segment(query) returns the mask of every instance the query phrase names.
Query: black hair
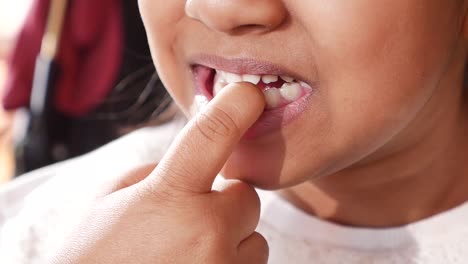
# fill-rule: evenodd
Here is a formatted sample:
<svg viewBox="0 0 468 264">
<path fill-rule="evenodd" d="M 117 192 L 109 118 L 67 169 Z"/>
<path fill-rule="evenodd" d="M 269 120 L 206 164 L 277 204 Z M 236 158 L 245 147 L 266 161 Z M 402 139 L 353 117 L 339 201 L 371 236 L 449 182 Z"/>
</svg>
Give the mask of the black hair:
<svg viewBox="0 0 468 264">
<path fill-rule="evenodd" d="M 99 107 L 88 115 L 73 122 L 70 137 L 78 140 L 72 140 L 68 143 L 71 156 L 76 156 L 100 146 L 122 135 L 123 131 L 130 131 L 134 128 L 143 126 L 150 123 L 159 123 L 167 120 L 160 120 L 161 114 L 171 107 L 172 101 L 158 75 L 152 61 L 145 29 L 139 11 L 137 1 L 130 1 L 122 0 L 124 35 L 124 48 L 122 52 L 122 62 L 119 74 L 112 91 Z"/>
<path fill-rule="evenodd" d="M 160 118 L 173 104 L 160 79 L 153 64 L 144 26 L 140 16 L 137 1 L 130 1 L 122 0 L 122 16 L 124 28 L 124 48 L 122 52 L 122 62 L 112 90 L 105 100 L 95 109 L 86 115 L 78 118 L 55 113 L 50 131 L 47 135 L 47 141 L 52 143 L 42 153 L 47 153 L 48 159 L 37 159 L 37 153 L 35 149 L 27 144 L 20 143 L 17 147 L 16 155 L 17 175 L 21 174 L 52 163 L 81 155 L 97 148 L 139 127 L 169 121 L 171 116 L 164 115 L 164 119 Z"/>
</svg>

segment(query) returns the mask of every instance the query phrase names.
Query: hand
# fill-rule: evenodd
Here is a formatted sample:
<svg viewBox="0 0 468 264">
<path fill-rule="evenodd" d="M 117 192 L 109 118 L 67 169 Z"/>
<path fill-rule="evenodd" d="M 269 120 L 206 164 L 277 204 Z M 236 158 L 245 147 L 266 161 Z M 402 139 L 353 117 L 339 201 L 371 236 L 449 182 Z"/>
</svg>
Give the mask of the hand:
<svg viewBox="0 0 468 264">
<path fill-rule="evenodd" d="M 260 201 L 253 187 L 239 181 L 228 181 L 216 191 L 212 191 L 213 181 L 246 130 L 258 119 L 264 108 L 264 97 L 259 89 L 249 84 L 234 84 L 224 89 L 213 99 L 203 112 L 198 114 L 182 131 L 158 166 L 148 166 L 137 170 L 120 179 L 113 190 L 97 200 L 93 209 L 53 258 L 53 263 L 110 263 L 201 263 L 205 264 L 216 263 L 267 263 L 268 255 L 268 247 L 264 238 L 255 231 L 260 216 Z"/>
</svg>

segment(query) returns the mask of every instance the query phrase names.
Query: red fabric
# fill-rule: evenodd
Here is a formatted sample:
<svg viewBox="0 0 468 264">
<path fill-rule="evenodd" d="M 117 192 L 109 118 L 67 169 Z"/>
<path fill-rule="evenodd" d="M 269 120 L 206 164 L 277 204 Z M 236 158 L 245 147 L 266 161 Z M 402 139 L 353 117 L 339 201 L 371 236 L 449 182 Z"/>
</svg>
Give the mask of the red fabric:
<svg viewBox="0 0 468 264">
<path fill-rule="evenodd" d="M 69 6 L 61 39 L 60 49 L 57 60 L 61 72 L 56 82 L 55 105 L 59 111 L 74 116 L 83 116 L 100 104 L 112 89 L 120 68 L 123 45 L 123 30 L 121 8 L 121 1 L 111 0 L 70 0 Z M 17 44 L 9 60 L 9 70 L 3 100 L 4 109 L 13 109 L 28 106 L 31 90 L 35 61 L 40 49 L 42 38 L 44 33 L 47 14 L 50 0 L 35 0 L 26 22 L 19 36 Z"/>
</svg>

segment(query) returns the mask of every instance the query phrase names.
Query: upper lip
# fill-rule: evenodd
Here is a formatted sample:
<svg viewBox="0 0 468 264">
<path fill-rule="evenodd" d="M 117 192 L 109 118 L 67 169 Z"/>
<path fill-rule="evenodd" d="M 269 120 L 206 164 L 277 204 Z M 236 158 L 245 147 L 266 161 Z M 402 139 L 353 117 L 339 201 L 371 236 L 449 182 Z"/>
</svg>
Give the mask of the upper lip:
<svg viewBox="0 0 468 264">
<path fill-rule="evenodd" d="M 246 74 L 257 75 L 269 75 L 288 76 L 300 81 L 304 81 L 307 82 L 306 78 L 298 73 L 291 70 L 283 66 L 269 62 L 256 60 L 257 59 L 242 57 L 244 58 L 225 58 L 213 55 L 200 55 L 192 59 L 190 64 L 193 66 L 199 65 L 207 67 L 214 69 L 237 74 L 242 75 Z"/>
</svg>

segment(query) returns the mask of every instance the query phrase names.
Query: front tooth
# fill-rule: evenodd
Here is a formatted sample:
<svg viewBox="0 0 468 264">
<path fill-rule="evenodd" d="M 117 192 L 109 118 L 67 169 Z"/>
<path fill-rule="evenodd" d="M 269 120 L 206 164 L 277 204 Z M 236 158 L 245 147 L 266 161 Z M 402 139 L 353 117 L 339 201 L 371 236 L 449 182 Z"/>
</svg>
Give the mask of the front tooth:
<svg viewBox="0 0 468 264">
<path fill-rule="evenodd" d="M 239 75 L 232 73 L 225 72 L 224 74 L 224 78 L 227 83 L 231 83 L 242 82 L 242 77 Z"/>
<path fill-rule="evenodd" d="M 263 83 L 267 84 L 271 83 L 276 82 L 278 81 L 279 77 L 275 75 L 266 75 L 262 76 L 262 79 Z"/>
<path fill-rule="evenodd" d="M 222 81 L 217 81 L 219 82 L 215 82 L 213 90 L 213 95 L 216 96 L 226 85 L 227 87 L 227 83 L 226 83 Z"/>
<path fill-rule="evenodd" d="M 287 76 L 280 76 L 282 80 L 284 80 L 286 82 L 293 82 L 294 80 L 294 78 Z"/>
<path fill-rule="evenodd" d="M 263 91 L 266 101 L 266 108 L 269 109 L 273 108 L 278 107 L 281 101 L 281 95 L 279 89 L 273 88 L 267 88 L 267 89 Z"/>
<path fill-rule="evenodd" d="M 286 83 L 279 89 L 282 97 L 291 102 L 296 100 L 299 99 L 299 98 L 301 94 L 301 86 L 297 83 Z"/>
<path fill-rule="evenodd" d="M 251 75 L 247 74 L 242 76 L 242 80 L 245 82 L 248 82 L 253 84 L 256 85 L 260 82 L 261 77 L 258 75 Z"/>
<path fill-rule="evenodd" d="M 220 90 L 226 86 L 226 82 L 224 79 L 223 72 L 219 71 L 216 71 L 216 74 L 213 81 L 214 86 L 213 87 L 213 94 L 214 96 L 219 93 Z"/>
<path fill-rule="evenodd" d="M 310 85 L 306 83 L 301 81 L 301 82 L 298 83 L 304 88 L 310 91 L 312 91 L 313 90 L 311 86 Z"/>
</svg>

